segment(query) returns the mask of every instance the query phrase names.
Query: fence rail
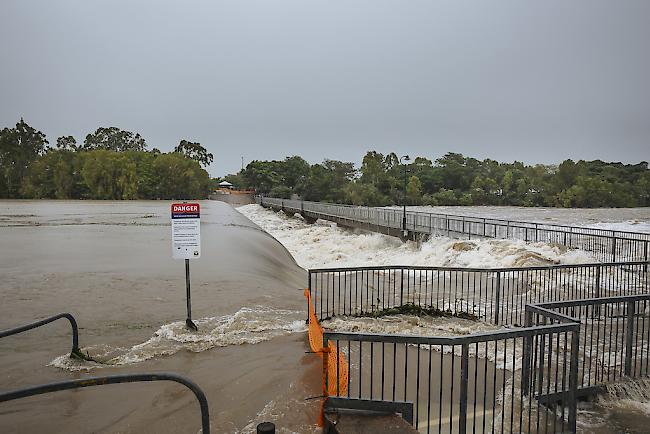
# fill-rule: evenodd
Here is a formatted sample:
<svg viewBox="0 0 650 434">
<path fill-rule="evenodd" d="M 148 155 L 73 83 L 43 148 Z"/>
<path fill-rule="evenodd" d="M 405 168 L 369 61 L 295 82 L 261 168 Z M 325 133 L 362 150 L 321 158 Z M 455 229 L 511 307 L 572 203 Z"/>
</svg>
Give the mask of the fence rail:
<svg viewBox="0 0 650 434">
<path fill-rule="evenodd" d="M 603 261 L 649 261 L 650 234 L 642 233 L 544 223 L 497 219 L 447 214 L 406 211 L 406 229 L 411 235 L 445 236 L 476 238 L 516 239 L 531 242 L 554 243 L 591 252 L 596 259 Z M 376 208 L 285 199 L 257 197 L 257 203 L 294 213 L 299 213 L 312 218 L 320 218 L 341 223 L 347 222 L 355 226 L 382 233 L 393 234 L 398 233 L 402 228 L 404 214 L 402 210 L 387 208 Z"/>
<path fill-rule="evenodd" d="M 453 337 L 436 337 L 325 332 L 323 338 L 348 358 L 350 366 L 346 393 L 335 392 L 334 398 L 376 401 L 411 402 L 414 408 L 414 427 L 421 432 L 454 433 L 516 432 L 523 433 L 576 431 L 575 383 L 570 376 L 575 368 L 567 354 L 574 354 L 577 345 L 579 324 L 572 323 L 503 330 L 495 332 Z M 540 405 L 539 399 L 531 399 L 525 392 L 520 374 L 523 367 L 525 343 L 528 339 L 537 343 L 534 361 L 546 361 L 562 368 L 552 371 L 554 375 L 532 375 L 529 389 L 563 393 L 568 398 L 561 405 L 556 402 L 554 406 Z M 564 352 L 555 351 L 558 345 Z"/>
<path fill-rule="evenodd" d="M 545 302 L 581 299 L 613 295 L 617 296 L 650 293 L 650 277 L 648 272 L 649 262 L 636 262 L 607 263 L 490 269 L 447 267 L 391 266 L 313 269 L 308 271 L 308 285 L 317 318 L 321 320 L 336 316 L 359 316 L 378 315 L 389 309 L 411 305 L 426 309 L 434 309 L 443 314 L 469 315 L 494 324 L 523 325 L 526 305 Z"/>
<path fill-rule="evenodd" d="M 650 294 L 643 295 L 597 298 L 567 301 L 542 303 L 526 307 L 526 327 L 573 322 L 581 322 L 580 349 L 580 358 L 578 380 L 579 391 L 592 389 L 619 380 L 624 377 L 642 377 L 650 374 L 650 319 L 647 314 L 650 303 Z"/>
<path fill-rule="evenodd" d="M 324 344 L 333 347 L 338 357 L 341 353 L 349 362 L 347 385 L 341 393 L 338 387 L 331 394 L 338 400 L 413 403 L 414 427 L 421 432 L 456 433 L 514 432 L 537 433 L 576 431 L 577 398 L 598 392 L 607 384 L 627 378 L 648 377 L 650 356 L 650 294 L 643 294 L 550 302 L 526 305 L 526 326 L 463 336 L 443 337 L 324 332 Z"/>
<path fill-rule="evenodd" d="M 18 334 L 41 327 L 60 319 L 66 318 L 70 323 L 72 331 L 72 346 L 70 356 L 76 358 L 87 360 L 90 359 L 79 350 L 78 326 L 74 316 L 69 313 L 62 313 L 34 322 L 6 330 L 0 331 L 0 338 L 2 338 Z"/>
<path fill-rule="evenodd" d="M 0 392 L 0 402 L 4 402 L 47 393 L 73 389 L 112 384 L 139 382 L 166 381 L 172 381 L 181 384 L 191 390 L 195 396 L 199 404 L 201 412 L 201 425 L 203 434 L 209 434 L 210 430 L 209 409 L 207 400 L 204 393 L 200 387 L 191 380 L 183 376 L 177 374 L 160 372 L 162 373 L 138 373 L 106 376 L 85 378 L 45 384 L 4 392 Z"/>
</svg>

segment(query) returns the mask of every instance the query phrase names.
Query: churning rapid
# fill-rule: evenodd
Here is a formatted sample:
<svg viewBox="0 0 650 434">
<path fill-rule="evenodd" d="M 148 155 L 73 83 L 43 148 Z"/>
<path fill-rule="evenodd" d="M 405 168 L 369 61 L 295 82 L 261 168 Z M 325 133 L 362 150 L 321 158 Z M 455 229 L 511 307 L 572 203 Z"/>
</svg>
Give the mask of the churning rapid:
<svg viewBox="0 0 650 434">
<path fill-rule="evenodd" d="M 290 217 L 281 212 L 274 212 L 254 204 L 238 207 L 239 211 L 276 238 L 289 250 L 299 264 L 305 268 L 388 265 L 452 266 L 486 268 L 509 267 L 560 264 L 571 264 L 595 262 L 594 258 L 584 251 L 570 250 L 563 246 L 544 243 L 526 243 L 520 240 L 459 240 L 443 237 L 436 237 L 418 245 L 413 242 L 403 243 L 397 238 L 380 234 L 338 228 L 335 224 L 320 220 L 313 224 L 308 224 L 298 216 Z"/>
</svg>

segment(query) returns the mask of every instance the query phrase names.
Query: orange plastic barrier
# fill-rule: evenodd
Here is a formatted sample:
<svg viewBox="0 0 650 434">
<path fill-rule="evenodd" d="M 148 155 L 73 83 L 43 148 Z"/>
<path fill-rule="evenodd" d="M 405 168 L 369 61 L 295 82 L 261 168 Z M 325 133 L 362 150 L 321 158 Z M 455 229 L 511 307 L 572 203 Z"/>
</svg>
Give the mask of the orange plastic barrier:
<svg viewBox="0 0 650 434">
<path fill-rule="evenodd" d="M 328 347 L 323 349 L 323 330 L 319 323 L 314 310 L 309 290 L 305 289 L 304 294 L 308 301 L 309 321 L 308 334 L 311 350 L 316 353 L 323 357 L 323 394 L 326 397 L 330 395 L 337 395 L 342 396 L 347 394 L 349 369 L 348 363 L 342 351 L 336 349 L 332 342 L 328 342 Z M 322 356 L 326 353 L 327 357 Z"/>
</svg>

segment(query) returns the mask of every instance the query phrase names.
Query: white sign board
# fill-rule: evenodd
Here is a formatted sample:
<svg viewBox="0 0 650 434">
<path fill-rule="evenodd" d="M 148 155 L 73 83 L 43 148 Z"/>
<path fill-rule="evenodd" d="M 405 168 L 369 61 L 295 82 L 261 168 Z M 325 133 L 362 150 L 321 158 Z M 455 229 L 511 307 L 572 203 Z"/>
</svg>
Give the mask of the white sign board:
<svg viewBox="0 0 650 434">
<path fill-rule="evenodd" d="M 171 205 L 172 250 L 174 259 L 193 259 L 200 258 L 201 249 L 200 246 L 200 205 L 197 203 L 177 203 Z"/>
</svg>

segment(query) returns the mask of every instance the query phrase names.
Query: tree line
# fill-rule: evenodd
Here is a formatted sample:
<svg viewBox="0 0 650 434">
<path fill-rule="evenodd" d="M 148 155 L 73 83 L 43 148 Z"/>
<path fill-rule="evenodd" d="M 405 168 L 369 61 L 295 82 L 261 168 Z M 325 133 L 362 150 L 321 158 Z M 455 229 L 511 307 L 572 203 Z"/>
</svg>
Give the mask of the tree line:
<svg viewBox="0 0 650 434">
<path fill-rule="evenodd" d="M 395 153 L 383 154 L 370 150 L 363 158 L 361 167 L 357 169 L 353 163 L 330 160 L 311 165 L 299 156 L 288 157 L 279 161 L 253 161 L 237 174 L 229 175 L 224 178 L 239 188 L 255 189 L 260 193 L 276 197 L 287 198 L 298 196 L 306 200 L 334 202 L 370 206 L 381 206 L 401 204 L 406 189 L 406 202 L 410 205 L 492 205 L 570 207 L 631 207 L 650 206 L 650 173 L 647 162 L 628 164 L 601 161 L 567 160 L 558 165 L 526 165 L 520 162 L 501 163 L 491 159 L 480 160 L 457 153 L 448 153 L 434 161 L 421 156 L 409 161 L 401 161 Z"/>
<path fill-rule="evenodd" d="M 156 148 L 148 150 L 145 139 L 138 134 L 112 127 L 101 127 L 86 136 L 83 144 L 78 144 L 74 136 L 62 136 L 57 138 L 55 147 L 51 147 L 45 135 L 21 120 L 12 128 L 3 128 L 0 132 L 0 198 L 113 199 L 199 199 L 207 197 L 210 190 L 210 179 L 208 173 L 200 165 L 206 166 L 212 162 L 213 156 L 199 143 L 182 140 L 172 153 L 163 153 Z"/>
</svg>

